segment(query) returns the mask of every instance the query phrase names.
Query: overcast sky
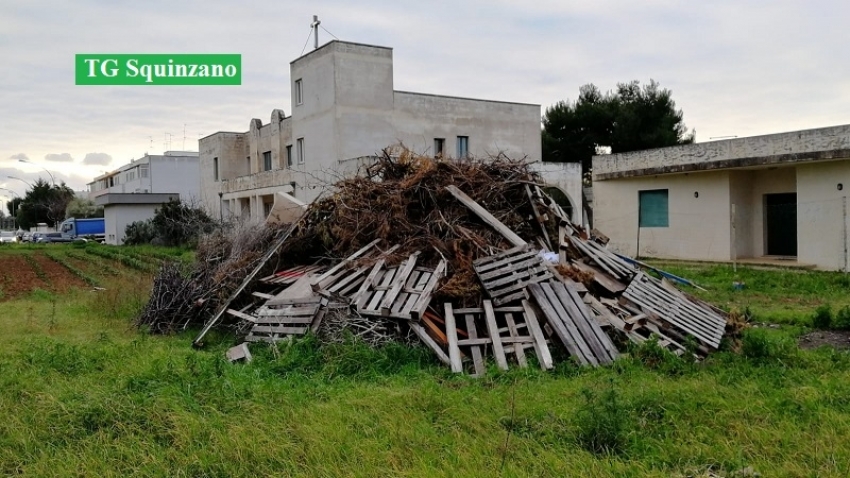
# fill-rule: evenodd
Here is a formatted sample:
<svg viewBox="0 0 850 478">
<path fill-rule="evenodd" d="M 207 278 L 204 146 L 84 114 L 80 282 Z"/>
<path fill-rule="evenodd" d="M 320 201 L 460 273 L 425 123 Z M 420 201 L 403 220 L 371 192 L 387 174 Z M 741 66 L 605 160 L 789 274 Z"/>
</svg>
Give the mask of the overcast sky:
<svg viewBox="0 0 850 478">
<path fill-rule="evenodd" d="M 290 113 L 289 62 L 312 48 L 312 39 L 304 50 L 313 13 L 321 18 L 320 44 L 333 38 L 394 48 L 394 89 L 440 94 L 541 104 L 541 112 L 560 99 L 575 99 L 582 84 L 593 83 L 607 91 L 620 82 L 655 79 L 671 91 L 688 127 L 696 130 L 698 142 L 729 135 L 747 136 L 850 123 L 850 48 L 847 44 L 850 2 L 761 0 L 669 1 L 586 1 L 540 0 L 529 2 L 501 0 L 315 2 L 228 0 L 178 1 L 2 0 L 0 12 L 0 186 L 24 194 L 27 182 L 46 175 L 45 170 L 79 190 L 94 177 L 147 153 L 158 154 L 165 150 L 197 150 L 197 138 L 219 131 L 247 131 L 251 117 L 267 122 L 274 107 Z M 194 86 L 74 86 L 74 55 L 78 53 L 238 53 L 242 55 L 242 85 L 226 87 Z"/>
</svg>

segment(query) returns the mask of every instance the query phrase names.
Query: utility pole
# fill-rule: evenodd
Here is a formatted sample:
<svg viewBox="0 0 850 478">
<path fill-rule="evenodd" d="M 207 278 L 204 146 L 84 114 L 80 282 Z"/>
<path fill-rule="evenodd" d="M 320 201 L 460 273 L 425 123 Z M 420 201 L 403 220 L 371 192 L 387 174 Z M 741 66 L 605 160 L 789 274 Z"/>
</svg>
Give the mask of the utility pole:
<svg viewBox="0 0 850 478">
<path fill-rule="evenodd" d="M 313 27 L 314 43 L 314 49 L 318 49 L 318 28 L 321 23 L 321 21 L 319 20 L 317 15 L 313 15 L 313 21 L 311 24 L 312 29 Z"/>
</svg>

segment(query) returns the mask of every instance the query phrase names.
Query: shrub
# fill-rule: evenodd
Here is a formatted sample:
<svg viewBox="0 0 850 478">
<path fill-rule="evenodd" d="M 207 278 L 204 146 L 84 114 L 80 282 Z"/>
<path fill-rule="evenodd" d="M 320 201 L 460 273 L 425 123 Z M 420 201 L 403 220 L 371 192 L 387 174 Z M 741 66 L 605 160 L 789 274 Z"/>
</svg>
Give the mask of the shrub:
<svg viewBox="0 0 850 478">
<path fill-rule="evenodd" d="M 844 306 L 836 314 L 832 325 L 835 329 L 844 330 L 850 330 L 850 306 Z"/>
<path fill-rule="evenodd" d="M 794 357 L 796 353 L 797 348 L 796 344 L 792 338 L 786 335 L 779 333 L 771 333 L 771 331 L 761 328 L 747 329 L 742 337 L 742 351 L 744 356 L 758 361 L 769 362 L 784 362 Z"/>
<path fill-rule="evenodd" d="M 833 317 L 831 307 L 829 304 L 823 304 L 816 309 L 814 315 L 812 319 L 812 323 L 813 327 L 820 329 L 828 329 L 832 327 Z"/>
<path fill-rule="evenodd" d="M 134 245 L 149 244 L 155 237 L 155 233 L 151 219 L 143 221 L 136 221 L 126 226 L 125 233 L 124 244 L 129 245 Z"/>
</svg>

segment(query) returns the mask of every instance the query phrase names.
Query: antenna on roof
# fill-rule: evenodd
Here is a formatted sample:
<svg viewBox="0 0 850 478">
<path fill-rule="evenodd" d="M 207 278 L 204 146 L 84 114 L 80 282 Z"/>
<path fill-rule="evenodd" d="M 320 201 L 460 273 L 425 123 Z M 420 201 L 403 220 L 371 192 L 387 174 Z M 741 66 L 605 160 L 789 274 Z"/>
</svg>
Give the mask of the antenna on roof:
<svg viewBox="0 0 850 478">
<path fill-rule="evenodd" d="M 321 23 L 321 21 L 319 20 L 317 15 L 313 15 L 313 21 L 311 24 L 312 30 L 313 28 L 314 42 L 314 49 L 318 49 L 318 28 Z"/>
</svg>

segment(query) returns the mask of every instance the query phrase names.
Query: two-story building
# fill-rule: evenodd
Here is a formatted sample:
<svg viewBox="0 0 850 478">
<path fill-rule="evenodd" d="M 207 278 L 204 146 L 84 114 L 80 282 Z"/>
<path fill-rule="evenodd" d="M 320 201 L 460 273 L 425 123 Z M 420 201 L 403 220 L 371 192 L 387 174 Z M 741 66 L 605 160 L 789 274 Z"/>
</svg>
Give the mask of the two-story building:
<svg viewBox="0 0 850 478">
<path fill-rule="evenodd" d="M 191 205 L 200 206 L 199 154 L 195 152 L 168 151 L 161 155 L 146 155 L 98 177 L 88 184 L 88 197 L 97 204 L 104 206 L 106 242 L 110 244 L 122 244 L 126 227 L 133 222 L 146 220 L 154 216 L 157 208 L 172 199 L 179 199 Z"/>
<path fill-rule="evenodd" d="M 267 216 L 275 200 L 275 192 L 286 192 L 305 202 L 312 201 L 340 178 L 353 172 L 387 147 L 400 144 L 418 153 L 456 157 L 472 156 L 482 158 L 503 153 L 513 158 L 541 161 L 540 105 L 453 97 L 394 90 L 393 81 L 393 52 L 391 48 L 339 41 L 332 41 L 291 62 L 290 71 L 292 115 L 288 116 L 280 109 L 273 109 L 269 123 L 263 125 L 260 119 L 251 119 L 248 132 L 218 132 L 199 140 L 202 202 L 211 216 L 260 220 Z M 572 175 L 580 192 L 580 171 Z"/>
</svg>

